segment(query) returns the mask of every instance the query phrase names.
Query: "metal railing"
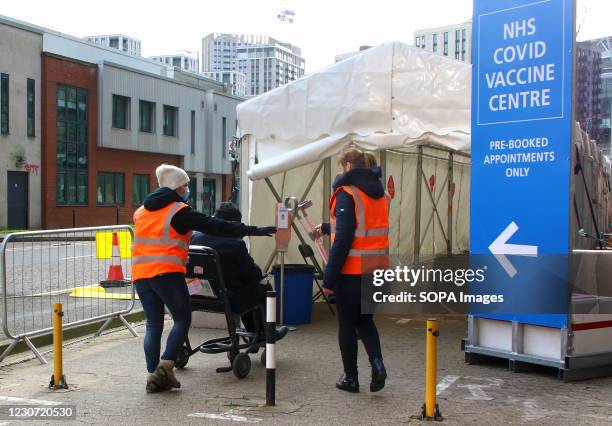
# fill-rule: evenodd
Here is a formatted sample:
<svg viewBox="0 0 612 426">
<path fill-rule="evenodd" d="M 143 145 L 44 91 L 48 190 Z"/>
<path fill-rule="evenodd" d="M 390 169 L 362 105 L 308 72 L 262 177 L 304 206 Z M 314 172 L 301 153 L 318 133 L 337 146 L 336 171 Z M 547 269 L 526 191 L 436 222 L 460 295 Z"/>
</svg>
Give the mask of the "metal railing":
<svg viewBox="0 0 612 426">
<path fill-rule="evenodd" d="M 116 318 L 122 321 L 134 336 L 139 336 L 124 318 L 137 304 L 134 287 L 128 277 L 131 270 L 131 247 L 133 239 L 133 229 L 126 225 L 24 232 L 7 235 L 0 246 L 0 276 L 2 292 L 2 328 L 5 335 L 11 342 L 0 356 L 0 363 L 22 340 L 44 365 L 47 361 L 31 342 L 31 337 L 47 334 L 52 331 L 52 304 L 61 302 L 64 307 L 63 329 L 106 320 L 96 333 L 96 337 Z M 113 277 L 109 277 L 109 268 L 114 264 Z M 114 233 L 119 244 L 113 249 Z"/>
</svg>

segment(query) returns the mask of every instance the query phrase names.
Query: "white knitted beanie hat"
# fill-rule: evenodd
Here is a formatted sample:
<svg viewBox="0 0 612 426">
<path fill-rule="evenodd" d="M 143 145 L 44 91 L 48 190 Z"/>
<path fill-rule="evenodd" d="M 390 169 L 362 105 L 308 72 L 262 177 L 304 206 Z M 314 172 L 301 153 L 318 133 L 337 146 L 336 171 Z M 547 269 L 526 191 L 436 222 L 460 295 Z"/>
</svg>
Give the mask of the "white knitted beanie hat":
<svg viewBox="0 0 612 426">
<path fill-rule="evenodd" d="M 186 172 L 182 169 L 178 167 L 171 165 L 163 164 L 158 166 L 156 170 L 156 176 L 158 181 L 159 187 L 166 187 L 172 190 L 174 190 L 184 185 L 190 181 L 190 180 Z"/>
</svg>

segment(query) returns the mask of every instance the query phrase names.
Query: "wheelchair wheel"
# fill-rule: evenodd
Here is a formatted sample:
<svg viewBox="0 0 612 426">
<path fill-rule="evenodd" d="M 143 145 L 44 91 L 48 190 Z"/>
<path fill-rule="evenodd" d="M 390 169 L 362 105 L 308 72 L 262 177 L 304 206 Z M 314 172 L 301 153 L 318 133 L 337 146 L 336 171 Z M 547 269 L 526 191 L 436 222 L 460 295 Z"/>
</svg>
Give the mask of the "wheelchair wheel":
<svg viewBox="0 0 612 426">
<path fill-rule="evenodd" d="M 266 349 L 264 349 L 260 357 L 260 362 L 263 367 L 266 367 Z"/>
<path fill-rule="evenodd" d="M 232 369 L 235 376 L 240 379 L 247 377 L 250 371 L 251 367 L 251 361 L 249 355 L 245 353 L 238 353 L 234 359 L 232 365 Z"/>
<path fill-rule="evenodd" d="M 190 355 L 190 353 L 187 347 L 183 346 L 179 351 L 175 362 L 175 366 L 180 369 L 182 369 L 187 365 Z"/>
</svg>

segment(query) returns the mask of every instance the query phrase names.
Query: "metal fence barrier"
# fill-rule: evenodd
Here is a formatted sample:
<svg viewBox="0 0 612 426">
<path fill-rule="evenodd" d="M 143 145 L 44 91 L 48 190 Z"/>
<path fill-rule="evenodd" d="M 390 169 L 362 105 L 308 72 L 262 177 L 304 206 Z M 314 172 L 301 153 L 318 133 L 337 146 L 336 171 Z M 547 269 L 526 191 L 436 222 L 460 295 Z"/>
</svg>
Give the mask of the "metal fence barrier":
<svg viewBox="0 0 612 426">
<path fill-rule="evenodd" d="M 52 332 L 52 304 L 61 302 L 64 307 L 64 329 L 84 324 L 106 320 L 96 333 L 97 337 L 116 318 L 120 319 L 135 337 L 139 336 L 124 318 L 137 304 L 134 287 L 128 277 L 131 271 L 131 247 L 133 239 L 133 229 L 126 225 L 26 232 L 9 234 L 0 246 L 0 275 L 2 290 L 2 326 L 5 336 L 12 341 L 0 356 L 0 363 L 20 341 L 24 342 L 41 362 L 46 365 L 46 360 L 31 342 L 30 337 L 46 334 Z M 113 247 L 113 241 L 118 244 Z"/>
</svg>

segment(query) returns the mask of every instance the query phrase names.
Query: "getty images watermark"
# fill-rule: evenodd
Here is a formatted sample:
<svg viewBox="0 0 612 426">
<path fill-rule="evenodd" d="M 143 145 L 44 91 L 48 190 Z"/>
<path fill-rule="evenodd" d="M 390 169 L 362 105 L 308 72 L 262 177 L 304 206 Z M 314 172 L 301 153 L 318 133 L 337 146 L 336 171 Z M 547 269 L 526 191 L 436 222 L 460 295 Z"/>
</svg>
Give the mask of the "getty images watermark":
<svg viewBox="0 0 612 426">
<path fill-rule="evenodd" d="M 577 312 L 570 296 L 572 292 L 585 293 L 589 289 L 581 289 L 581 280 L 585 275 L 584 271 L 600 270 L 592 266 L 594 260 L 590 258 L 562 255 L 507 256 L 506 263 L 512 262 L 514 273 L 510 275 L 497 255 L 465 254 L 454 255 L 433 255 L 429 257 L 410 255 L 394 255 L 390 260 L 391 267 L 384 269 L 375 269 L 370 275 L 364 275 L 361 284 L 361 304 L 363 313 L 404 314 L 549 314 L 567 313 L 570 308 Z M 581 309 L 591 311 L 595 308 L 582 302 Z M 601 278 L 609 276 L 606 272 Z"/>
<path fill-rule="evenodd" d="M 371 284 L 375 287 L 382 287 L 386 285 L 396 286 L 401 285 L 412 288 L 425 285 L 452 285 L 456 287 L 462 287 L 468 284 L 481 283 L 485 282 L 487 266 L 475 269 L 469 268 L 454 269 L 450 268 L 430 268 L 423 265 L 415 268 L 404 265 L 389 269 L 378 269 L 373 272 Z M 388 293 L 381 289 L 372 291 L 372 302 L 377 303 L 479 303 L 486 305 L 493 303 L 504 303 L 504 294 L 470 294 L 452 287 L 445 291 L 434 289 L 429 289 L 416 292 L 404 290 Z"/>
</svg>

